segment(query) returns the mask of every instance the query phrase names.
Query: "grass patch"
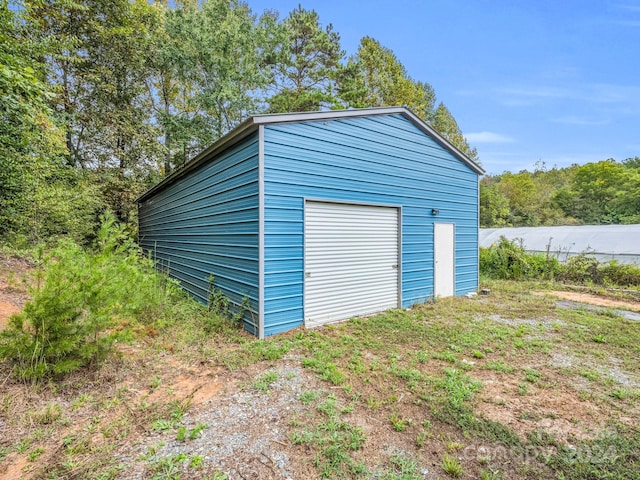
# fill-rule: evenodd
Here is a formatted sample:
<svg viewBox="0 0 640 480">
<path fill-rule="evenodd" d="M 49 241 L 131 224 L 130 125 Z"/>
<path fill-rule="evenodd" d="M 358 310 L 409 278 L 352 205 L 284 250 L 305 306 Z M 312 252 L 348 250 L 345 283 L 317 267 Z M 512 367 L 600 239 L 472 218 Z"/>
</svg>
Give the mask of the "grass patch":
<svg viewBox="0 0 640 480">
<path fill-rule="evenodd" d="M 574 448 L 561 444 L 557 445 L 557 452 L 545 460 L 553 468 L 559 478 L 569 478 L 577 480 L 598 479 L 625 479 L 637 478 L 640 471 L 640 431 L 635 427 L 630 427 L 617 424 L 611 426 L 608 431 L 593 440 L 581 443 Z"/>
<path fill-rule="evenodd" d="M 319 392 L 315 390 L 310 390 L 303 392 L 299 397 L 300 402 L 304 405 L 308 405 L 313 402 L 317 400 L 320 396 L 320 392 Z"/>
<path fill-rule="evenodd" d="M 61 418 L 62 412 L 60 405 L 54 403 L 50 403 L 46 405 L 46 406 L 30 415 L 32 421 L 37 424 L 44 425 L 48 425 L 52 424 L 56 422 Z"/>
<path fill-rule="evenodd" d="M 279 373 L 275 371 L 271 371 L 262 375 L 252 384 L 253 388 L 263 393 L 266 393 L 272 384 L 276 382 L 279 378 Z"/>
<path fill-rule="evenodd" d="M 491 360 L 493 361 L 488 361 L 484 364 L 484 368 L 490 370 L 495 371 L 501 373 L 511 373 L 515 370 L 513 367 L 500 360 Z"/>
<path fill-rule="evenodd" d="M 290 437 L 293 444 L 305 444 L 316 451 L 314 462 L 322 478 L 344 478 L 348 476 L 364 474 L 367 470 L 363 463 L 355 460 L 352 455 L 363 447 L 366 438 L 363 430 L 342 420 L 341 416 L 348 407 L 341 406 L 334 395 L 330 395 L 316 407 L 317 411 L 322 414 L 319 422 L 309 428 L 294 431 Z"/>
<path fill-rule="evenodd" d="M 393 427 L 396 432 L 402 432 L 406 430 L 412 423 L 412 419 L 403 418 L 394 412 L 389 418 L 389 421 Z"/>
<path fill-rule="evenodd" d="M 389 462 L 390 466 L 389 470 L 376 477 L 386 480 L 421 480 L 425 477 L 420 473 L 418 465 L 415 459 L 408 455 L 404 454 L 397 454 L 390 457 Z"/>
<path fill-rule="evenodd" d="M 441 467 L 445 473 L 451 476 L 456 478 L 460 477 L 463 473 L 463 469 L 462 465 L 458 459 L 450 455 L 445 453 L 442 458 Z"/>
</svg>

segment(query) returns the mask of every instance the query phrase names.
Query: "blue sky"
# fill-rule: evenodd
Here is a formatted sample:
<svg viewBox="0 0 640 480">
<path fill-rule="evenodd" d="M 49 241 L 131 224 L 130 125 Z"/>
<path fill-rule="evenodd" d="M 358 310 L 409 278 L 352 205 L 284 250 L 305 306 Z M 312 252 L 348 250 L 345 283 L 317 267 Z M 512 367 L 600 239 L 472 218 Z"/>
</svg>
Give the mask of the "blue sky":
<svg viewBox="0 0 640 480">
<path fill-rule="evenodd" d="M 611 158 L 619 160 L 640 155 L 640 0 L 601 1 L 595 0 L 388 0 L 246 0 L 256 14 L 268 9 L 278 10 L 282 18 L 300 3 L 304 8 L 317 10 L 324 25 L 331 23 L 341 36 L 343 47 L 349 55 L 356 52 L 360 38 L 369 34 L 393 51 L 414 79 L 429 82 L 454 115 L 469 142 L 477 148 L 483 165 L 489 174 L 533 168 L 540 160 L 550 167 L 560 167 Z"/>
</svg>

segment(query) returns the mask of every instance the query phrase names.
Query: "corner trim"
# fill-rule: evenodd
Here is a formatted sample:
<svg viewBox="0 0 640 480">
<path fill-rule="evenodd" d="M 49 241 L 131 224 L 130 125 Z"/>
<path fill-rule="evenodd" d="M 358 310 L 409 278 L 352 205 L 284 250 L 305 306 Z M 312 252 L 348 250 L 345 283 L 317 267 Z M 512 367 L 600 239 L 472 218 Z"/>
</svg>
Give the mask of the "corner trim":
<svg viewBox="0 0 640 480">
<path fill-rule="evenodd" d="M 260 125 L 258 129 L 259 143 L 259 164 L 258 168 L 259 206 L 259 278 L 258 301 L 259 305 L 258 318 L 259 322 L 258 329 L 258 338 L 262 340 L 265 336 L 264 331 L 264 306 L 265 302 L 264 295 L 264 269 L 265 254 L 264 241 L 264 226 L 265 222 L 264 193 L 264 126 Z"/>
<path fill-rule="evenodd" d="M 403 240 L 403 206 L 399 205 L 397 208 L 397 247 L 398 251 L 397 266 L 398 273 L 397 274 L 397 290 L 398 304 L 397 308 L 403 308 L 403 293 L 402 289 L 403 279 Z"/>
</svg>

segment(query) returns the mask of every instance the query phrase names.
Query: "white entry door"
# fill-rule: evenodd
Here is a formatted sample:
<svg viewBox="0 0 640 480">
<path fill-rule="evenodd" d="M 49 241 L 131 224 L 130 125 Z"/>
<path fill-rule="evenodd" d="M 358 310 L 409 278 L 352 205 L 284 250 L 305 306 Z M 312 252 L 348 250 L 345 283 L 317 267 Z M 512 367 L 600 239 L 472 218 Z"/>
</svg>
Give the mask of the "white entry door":
<svg viewBox="0 0 640 480">
<path fill-rule="evenodd" d="M 399 306 L 399 260 L 398 209 L 393 207 L 348 204 L 307 201 L 305 207 L 305 266 L 304 293 L 305 325 L 311 326 L 378 312 Z"/>
<path fill-rule="evenodd" d="M 434 223 L 434 293 L 436 297 L 448 297 L 455 295 L 455 225 L 451 223 Z"/>
</svg>

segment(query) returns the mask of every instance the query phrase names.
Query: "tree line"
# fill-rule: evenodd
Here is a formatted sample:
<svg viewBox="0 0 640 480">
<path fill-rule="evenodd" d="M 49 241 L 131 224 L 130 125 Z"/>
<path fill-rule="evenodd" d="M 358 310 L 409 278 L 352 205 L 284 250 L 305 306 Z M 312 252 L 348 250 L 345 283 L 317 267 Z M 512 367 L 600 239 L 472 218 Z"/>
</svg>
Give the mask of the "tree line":
<svg viewBox="0 0 640 480">
<path fill-rule="evenodd" d="M 517 173 L 506 172 L 499 175 L 488 175 L 482 178 L 480 185 L 480 227 L 600 224 L 627 224 L 640 223 L 640 157 L 633 157 L 620 162 L 610 159 L 562 168 L 548 168 L 540 161 L 532 172 L 524 171 Z"/>
<path fill-rule="evenodd" d="M 372 37 L 363 37 L 356 52 L 348 56 L 341 46 L 339 33 L 329 24 L 323 24 L 316 12 L 300 6 L 281 19 L 275 11 L 256 13 L 240 0 L 179 0 L 175 1 L 115 0 L 0 0 L 0 238 L 19 243 L 32 243 L 57 235 L 69 235 L 82 243 L 92 240 L 100 213 L 109 209 L 121 221 L 135 226 L 137 196 L 252 114 L 406 105 L 472 159 L 478 161 L 477 151 L 469 146 L 449 109 L 438 100 L 431 84 L 412 78 L 393 52 Z"/>
</svg>

